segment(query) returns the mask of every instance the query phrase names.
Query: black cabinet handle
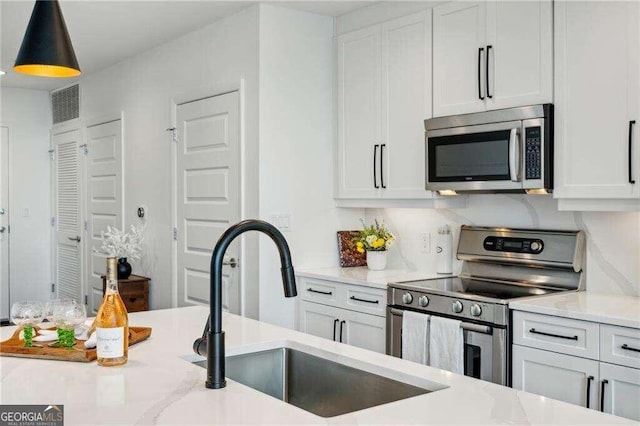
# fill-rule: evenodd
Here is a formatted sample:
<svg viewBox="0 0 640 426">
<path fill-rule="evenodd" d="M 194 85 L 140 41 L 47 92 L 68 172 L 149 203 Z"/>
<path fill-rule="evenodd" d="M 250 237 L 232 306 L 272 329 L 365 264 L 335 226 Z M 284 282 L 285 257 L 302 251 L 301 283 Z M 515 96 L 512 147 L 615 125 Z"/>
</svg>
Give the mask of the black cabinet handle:
<svg viewBox="0 0 640 426">
<path fill-rule="evenodd" d="M 559 338 L 570 340 L 578 340 L 578 336 L 577 335 L 571 336 L 566 336 L 560 335 L 544 332 L 538 331 L 533 328 L 532 327 L 529 331 L 530 333 L 542 335 Z"/>
<path fill-rule="evenodd" d="M 609 380 L 605 379 L 601 381 L 601 391 L 600 398 L 601 396 L 600 403 L 600 411 L 603 412 L 604 412 L 604 408 L 605 390 L 605 385 L 609 382 L 607 381 Z"/>
<path fill-rule="evenodd" d="M 621 344 L 621 349 L 633 351 L 638 352 L 640 352 L 640 349 L 628 346 L 627 344 L 623 344 L 622 346 Z"/>
<path fill-rule="evenodd" d="M 631 120 L 629 123 L 628 147 L 628 180 L 630 184 L 634 184 L 637 182 L 633 179 L 632 166 L 633 160 L 632 156 L 633 152 L 633 126 L 636 122 L 635 120 Z"/>
<path fill-rule="evenodd" d="M 379 145 L 380 144 L 375 144 L 374 147 L 373 167 L 373 168 L 374 188 L 378 189 L 379 187 L 379 185 L 377 183 L 377 169 L 376 165 L 377 153 Z"/>
<path fill-rule="evenodd" d="M 307 288 L 307 291 L 320 294 L 327 295 L 332 295 L 332 292 L 327 292 L 323 291 L 315 290 L 311 288 Z"/>
<path fill-rule="evenodd" d="M 343 343 L 343 327 L 346 322 L 347 321 L 343 320 L 340 323 L 340 331 L 339 335 L 340 339 L 339 342 Z"/>
<path fill-rule="evenodd" d="M 481 80 L 482 82 L 481 75 L 481 60 L 482 54 L 484 50 L 484 47 L 480 47 L 478 53 L 478 60 L 477 65 L 478 65 L 477 69 L 478 79 L 478 96 L 480 100 L 484 100 L 484 96 L 482 95 Z"/>
<path fill-rule="evenodd" d="M 489 79 L 490 81 L 489 74 L 489 67 L 490 51 L 492 48 L 491 44 L 487 46 L 486 59 L 485 77 L 486 79 L 486 88 L 487 98 L 491 99 L 493 97 L 490 93 L 490 88 Z"/>
<path fill-rule="evenodd" d="M 379 301 L 377 300 L 372 301 L 372 300 L 361 299 L 354 296 L 351 296 L 350 299 L 352 300 L 369 303 L 374 304 L 379 304 Z"/>
<path fill-rule="evenodd" d="M 591 383 L 594 379 L 594 377 L 592 376 L 588 376 L 587 379 L 586 398 L 586 408 L 590 408 L 590 395 Z"/>
<path fill-rule="evenodd" d="M 384 156 L 383 154 L 383 150 L 386 145 L 387 144 L 381 144 L 380 147 L 380 172 L 381 180 L 380 178 L 381 183 L 381 187 L 385 190 L 386 186 L 384 183 L 384 173 L 383 160 Z"/>
<path fill-rule="evenodd" d="M 336 326 L 339 321 L 339 319 L 335 319 L 334 321 L 333 330 L 333 341 L 336 341 Z"/>
</svg>

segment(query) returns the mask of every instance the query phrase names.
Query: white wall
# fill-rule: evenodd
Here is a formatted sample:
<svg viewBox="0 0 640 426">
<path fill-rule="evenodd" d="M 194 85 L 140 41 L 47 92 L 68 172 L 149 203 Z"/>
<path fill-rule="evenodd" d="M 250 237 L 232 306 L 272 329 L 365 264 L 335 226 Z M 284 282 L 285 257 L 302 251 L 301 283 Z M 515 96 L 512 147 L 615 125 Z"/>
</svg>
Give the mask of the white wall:
<svg viewBox="0 0 640 426">
<path fill-rule="evenodd" d="M 291 248 L 295 268 L 337 265 L 336 230 L 358 228 L 358 219 L 364 215 L 362 210 L 337 209 L 333 199 L 332 108 L 333 18 L 261 4 L 260 12 L 260 217 L 265 220 L 276 214 L 289 214 L 291 218 L 291 231 L 284 234 Z M 260 320 L 293 328 L 295 315 L 295 300 L 283 298 L 279 258 L 274 245 L 266 236 L 260 238 Z"/>
<path fill-rule="evenodd" d="M 640 212 L 558 212 L 555 199 L 547 196 L 505 195 L 469 195 L 468 208 L 451 210 L 401 209 L 371 209 L 366 212 L 367 220 L 383 219 L 398 238 L 396 246 L 389 253 L 389 263 L 391 267 L 401 267 L 430 272 L 436 272 L 435 241 L 438 227 L 448 223 L 454 228 L 454 245 L 457 245 L 460 224 L 548 229 L 584 230 L 587 236 L 586 280 L 587 291 L 603 293 L 640 296 Z M 421 253 L 421 232 L 430 232 L 432 237 L 431 254 Z M 456 262 L 457 272 L 461 266 Z"/>
<path fill-rule="evenodd" d="M 48 91 L 31 90 L 1 87 L 0 92 L 0 124 L 9 127 L 10 195 L 10 224 L 11 228 L 10 245 L 10 303 L 24 299 L 47 300 L 50 295 L 51 276 L 50 177 L 50 130 L 52 123 Z M 28 216 L 24 215 L 28 208 Z"/>
<path fill-rule="evenodd" d="M 166 129 L 172 126 L 172 99 L 181 95 L 210 96 L 221 83 L 245 81 L 245 137 L 247 149 L 247 171 L 257 170 L 258 112 L 258 7 L 256 6 L 216 22 L 95 74 L 86 76 L 81 80 L 82 116 L 86 119 L 124 111 L 124 187 L 125 227 L 139 222 L 135 212 L 139 205 L 148 205 L 146 240 L 146 253 L 141 261 L 133 264 L 134 272 L 151 277 L 150 304 L 152 309 L 169 307 L 172 303 L 172 181 L 172 142 Z M 245 213 L 251 217 L 257 216 L 257 173 L 249 172 L 245 184 L 249 191 Z M 257 317 L 257 297 L 247 301 L 248 315 Z M 249 275 L 258 275 L 250 266 L 258 262 L 245 257 L 243 264 Z M 253 247 L 249 246 L 249 256 L 255 256 L 258 241 L 254 236 Z M 257 280 L 246 283 L 255 286 L 248 296 L 257 294 Z"/>
</svg>

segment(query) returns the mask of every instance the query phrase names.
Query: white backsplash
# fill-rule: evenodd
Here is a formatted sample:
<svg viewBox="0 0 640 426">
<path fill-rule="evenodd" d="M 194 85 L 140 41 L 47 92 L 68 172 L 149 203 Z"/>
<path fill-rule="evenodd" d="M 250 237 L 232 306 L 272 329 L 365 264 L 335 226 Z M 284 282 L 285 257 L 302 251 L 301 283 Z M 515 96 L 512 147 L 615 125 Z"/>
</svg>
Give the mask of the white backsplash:
<svg viewBox="0 0 640 426">
<path fill-rule="evenodd" d="M 602 293 L 640 296 L 640 212 L 558 212 L 556 200 L 548 196 L 501 195 L 474 195 L 468 197 L 467 207 L 462 209 L 365 209 L 365 218 L 368 223 L 376 219 L 383 220 L 397 237 L 396 244 L 389 253 L 389 267 L 400 267 L 432 273 L 436 271 L 436 258 L 435 247 L 438 227 L 448 224 L 452 227 L 455 254 L 460 226 L 466 224 L 480 226 L 502 226 L 516 228 L 528 228 L 570 230 L 579 229 L 585 231 L 587 238 L 586 281 L 587 291 Z M 431 234 L 430 253 L 424 253 L 422 247 L 422 236 L 425 232 Z M 454 260 L 454 273 L 459 273 L 461 262 Z"/>
</svg>

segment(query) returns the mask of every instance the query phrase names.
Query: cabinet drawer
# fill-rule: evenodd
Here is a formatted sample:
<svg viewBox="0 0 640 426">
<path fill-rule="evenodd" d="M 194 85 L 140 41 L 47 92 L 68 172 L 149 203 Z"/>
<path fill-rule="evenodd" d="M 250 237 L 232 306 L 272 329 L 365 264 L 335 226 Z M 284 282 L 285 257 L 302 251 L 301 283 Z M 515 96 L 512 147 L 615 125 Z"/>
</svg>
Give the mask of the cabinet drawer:
<svg viewBox="0 0 640 426">
<path fill-rule="evenodd" d="M 598 360 L 599 355 L 599 324 L 590 322 L 533 313 L 514 311 L 513 316 L 513 343 L 525 346 Z"/>
<path fill-rule="evenodd" d="M 625 327 L 606 325 L 600 325 L 600 356 L 602 361 L 640 369 L 640 330 Z"/>
<path fill-rule="evenodd" d="M 352 310 L 375 315 L 384 316 L 386 315 L 386 292 L 380 289 L 357 286 L 346 285 L 346 308 Z"/>
<path fill-rule="evenodd" d="M 338 284 L 330 281 L 319 280 L 310 278 L 304 278 L 300 281 L 301 285 L 300 288 L 301 298 L 305 300 L 334 305 L 337 304 L 338 292 Z"/>
</svg>

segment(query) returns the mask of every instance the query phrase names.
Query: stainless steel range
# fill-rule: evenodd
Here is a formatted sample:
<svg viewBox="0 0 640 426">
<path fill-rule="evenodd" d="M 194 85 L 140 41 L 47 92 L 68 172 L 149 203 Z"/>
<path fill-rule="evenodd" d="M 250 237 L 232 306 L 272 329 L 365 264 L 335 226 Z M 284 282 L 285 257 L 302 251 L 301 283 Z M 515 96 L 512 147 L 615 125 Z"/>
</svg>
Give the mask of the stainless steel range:
<svg viewBox="0 0 640 426">
<path fill-rule="evenodd" d="M 388 290 L 387 329 L 386 350 L 387 354 L 402 358 L 402 315 L 406 309 L 431 315 L 460 319 L 464 337 L 464 371 L 466 375 L 504 385 L 510 385 L 510 317 L 508 303 L 513 300 L 528 297 L 537 297 L 564 291 L 584 290 L 583 266 L 585 249 L 585 237 L 583 231 L 554 231 L 475 227 L 463 225 L 461 229 L 457 253 L 457 258 L 464 261 L 460 275 L 435 279 L 390 283 Z"/>
</svg>

